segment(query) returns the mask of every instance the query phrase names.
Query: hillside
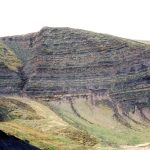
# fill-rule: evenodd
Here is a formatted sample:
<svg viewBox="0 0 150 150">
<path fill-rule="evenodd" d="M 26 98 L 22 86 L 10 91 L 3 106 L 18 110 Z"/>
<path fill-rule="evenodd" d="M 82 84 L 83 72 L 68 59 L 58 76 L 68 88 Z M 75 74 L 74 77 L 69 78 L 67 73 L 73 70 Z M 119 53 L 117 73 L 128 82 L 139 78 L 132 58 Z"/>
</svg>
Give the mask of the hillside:
<svg viewBox="0 0 150 150">
<path fill-rule="evenodd" d="M 92 149 L 92 146 L 96 144 L 97 142 L 96 138 L 81 130 L 77 129 L 73 127 L 63 120 L 50 109 L 46 106 L 37 102 L 36 102 L 31 99 L 27 98 L 22 98 L 18 97 L 14 96 L 16 97 L 1 97 L 0 100 L 0 116 L 3 116 L 3 118 L 0 118 L 0 130 L 2 130 L 23 140 L 24 141 L 28 141 L 30 145 L 31 144 L 43 150 L 71 150 L 76 149 L 80 150 L 87 149 Z M 15 145 L 11 145 L 11 149 L 12 148 L 15 148 Z M 28 150 L 28 145 L 23 146 Z M 3 148 L 3 143 L 0 143 L 0 147 L 2 146 Z M 10 145 L 7 141 L 4 142 L 9 145 Z M 0 139 L 2 135 L 3 134 L 0 134 Z"/>
<path fill-rule="evenodd" d="M 19 95 L 23 97 L 29 97 L 48 106 L 50 110 L 55 112 L 58 116 L 62 118 L 64 122 L 95 137 L 102 146 L 107 146 L 134 145 L 149 142 L 150 140 L 149 132 L 150 128 L 150 86 L 149 88 L 150 74 L 149 70 L 150 66 L 150 45 L 144 43 L 144 42 L 125 39 L 109 35 L 91 32 L 77 29 L 65 28 L 52 28 L 46 27 L 37 32 L 19 36 L 4 37 L 0 38 L 0 94 L 7 97 L 13 95 Z M 38 117 L 30 110 L 26 110 L 22 109 L 29 112 L 30 114 L 27 118 L 31 116 Z M 13 115 L 9 113 L 9 117 L 4 118 L 5 114 L 0 118 L 8 120 Z M 20 111 L 19 116 L 24 115 Z M 30 126 L 31 121 L 26 124 Z M 57 126 L 56 122 L 53 126 Z M 43 128 L 47 128 L 43 124 Z"/>
</svg>

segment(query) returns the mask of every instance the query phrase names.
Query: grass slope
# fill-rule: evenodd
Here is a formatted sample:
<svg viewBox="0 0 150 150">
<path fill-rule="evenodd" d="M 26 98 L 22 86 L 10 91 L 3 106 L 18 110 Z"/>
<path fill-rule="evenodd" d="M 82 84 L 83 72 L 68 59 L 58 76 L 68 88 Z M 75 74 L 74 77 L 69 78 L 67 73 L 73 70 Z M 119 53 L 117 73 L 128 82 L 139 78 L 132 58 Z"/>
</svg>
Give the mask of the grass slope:
<svg viewBox="0 0 150 150">
<path fill-rule="evenodd" d="M 72 110 L 71 112 L 71 107 L 68 102 L 60 102 L 63 104 L 53 104 L 51 101 L 49 104 L 64 120 L 70 124 L 74 125 L 73 126 L 86 131 L 90 134 L 96 136 L 101 146 L 101 148 L 104 147 L 117 147 L 117 149 L 121 148 L 123 146 L 121 145 L 126 145 L 130 146 L 131 145 L 135 145 L 143 143 L 148 143 L 150 140 L 150 126 L 139 125 L 134 123 L 135 122 L 129 122 L 135 127 L 133 128 L 129 128 L 121 124 L 113 118 L 113 111 L 107 107 L 103 105 L 99 105 L 98 107 L 93 106 L 88 102 L 80 99 L 80 100 L 74 102 L 74 109 L 79 113 L 81 117 L 77 116 Z"/>
<path fill-rule="evenodd" d="M 31 144 L 36 146 L 44 150 L 77 150 L 92 149 L 92 146 L 96 144 L 97 142 L 95 137 L 91 136 L 86 132 L 84 132 L 73 127 L 64 121 L 59 117 L 51 110 L 46 106 L 44 106 L 44 105 L 27 98 L 13 97 L 0 97 L 0 115 L 2 119 L 1 118 L 0 126 L 0 130 L 4 130 L 3 131 L 24 140 L 28 140 Z"/>
<path fill-rule="evenodd" d="M 100 105 L 99 108 L 95 108 L 85 101 L 77 101 L 74 103 L 74 107 L 76 110 L 83 118 L 79 117 L 73 112 L 68 103 L 62 102 L 60 106 L 55 102 L 56 106 L 50 104 L 53 109 L 60 115 L 60 117 L 55 113 L 47 106 L 40 103 L 32 100 L 28 98 L 14 97 L 0 97 L 0 116 L 1 120 L 0 125 L 0 130 L 15 136 L 23 140 L 28 140 L 31 144 L 36 146 L 44 150 L 81 150 L 88 149 L 86 150 L 119 149 L 135 149 L 140 150 L 141 146 L 137 144 L 148 143 L 150 140 L 150 128 L 143 126 L 138 126 L 134 129 L 127 128 L 116 121 L 112 118 L 113 113 L 110 109 L 104 106 Z M 149 144 L 141 147 L 148 148 Z"/>
</svg>

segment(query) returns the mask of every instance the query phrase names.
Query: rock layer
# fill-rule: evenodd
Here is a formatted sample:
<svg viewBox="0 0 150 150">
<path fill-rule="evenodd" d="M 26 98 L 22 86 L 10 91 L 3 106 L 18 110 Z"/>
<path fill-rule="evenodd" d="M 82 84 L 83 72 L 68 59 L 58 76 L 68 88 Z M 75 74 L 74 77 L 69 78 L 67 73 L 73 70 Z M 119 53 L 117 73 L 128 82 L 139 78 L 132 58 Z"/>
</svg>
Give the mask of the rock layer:
<svg viewBox="0 0 150 150">
<path fill-rule="evenodd" d="M 0 40 L 14 51 L 16 55 L 23 63 L 22 73 L 18 74 L 24 77 L 15 77 L 22 81 L 20 87 L 20 91 L 25 94 L 31 96 L 40 96 L 45 97 L 55 95 L 75 94 L 79 95 L 83 95 L 92 101 L 92 104 L 95 105 L 104 98 L 101 97 L 106 96 L 105 100 L 114 111 L 118 119 L 122 115 L 128 117 L 130 112 L 135 112 L 138 110 L 140 115 L 146 120 L 149 121 L 149 113 L 143 113 L 146 112 L 150 112 L 150 91 L 149 87 L 150 81 L 150 74 L 149 70 L 150 66 L 150 46 L 139 42 L 108 35 L 95 33 L 86 31 L 68 28 L 50 28 L 46 27 L 39 32 L 22 36 L 5 37 Z M 18 93 L 18 90 L 14 90 L 14 93 Z M 11 81 L 7 81 L 8 85 L 12 82 Z M 18 84 L 13 83 L 17 88 Z M 5 71 L 4 76 L 8 75 Z M 0 90 L 2 94 L 4 90 Z"/>
</svg>

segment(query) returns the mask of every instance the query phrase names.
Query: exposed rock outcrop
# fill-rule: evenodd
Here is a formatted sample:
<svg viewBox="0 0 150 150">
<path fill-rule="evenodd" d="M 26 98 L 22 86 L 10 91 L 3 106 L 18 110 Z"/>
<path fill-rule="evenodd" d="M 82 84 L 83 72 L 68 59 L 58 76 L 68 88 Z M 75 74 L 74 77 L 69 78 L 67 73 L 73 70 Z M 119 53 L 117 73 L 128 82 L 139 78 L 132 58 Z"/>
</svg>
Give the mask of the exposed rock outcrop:
<svg viewBox="0 0 150 150">
<path fill-rule="evenodd" d="M 14 94 L 19 93 L 20 89 L 19 87 L 20 79 L 17 73 L 11 70 L 6 66 L 5 67 L 4 63 L 0 63 L 0 91 L 1 95 L 6 94 L 4 95 L 9 94 Z"/>
<path fill-rule="evenodd" d="M 0 43 L 0 93 L 3 94 L 11 94 L 18 93 L 20 90 L 19 84 L 20 80 L 18 74 L 18 68 L 22 66 L 21 62 L 17 57 L 13 51 L 14 50 L 12 50 L 7 46 L 1 42 Z"/>
<path fill-rule="evenodd" d="M 23 63 L 22 73 L 19 74 L 13 73 L 13 77 L 22 81 L 20 85 L 20 90 L 24 93 L 30 96 L 39 96 L 45 97 L 53 95 L 75 94 L 84 95 L 91 99 L 94 106 L 104 96 L 108 98 L 106 100 L 113 109 L 117 117 L 124 116 L 128 117 L 130 112 L 134 113 L 138 112 L 145 120 L 149 121 L 150 116 L 148 115 L 150 111 L 150 91 L 149 87 L 150 81 L 150 74 L 149 70 L 150 66 L 150 46 L 139 42 L 120 38 L 108 35 L 101 34 L 80 30 L 68 28 L 49 28 L 45 27 L 39 32 L 22 36 L 7 37 L 1 38 L 2 42 L 12 49 L 16 55 Z M 18 88 L 12 91 L 18 94 Z M 3 74 L 6 78 L 7 74 L 5 70 Z M 14 87 L 18 87 L 18 84 L 13 83 Z M 11 84 L 12 80 L 5 83 Z M 24 75 L 24 77 L 20 77 L 20 75 Z M 3 89 L 0 92 L 3 93 Z M 7 93 L 9 93 L 8 89 Z"/>
</svg>

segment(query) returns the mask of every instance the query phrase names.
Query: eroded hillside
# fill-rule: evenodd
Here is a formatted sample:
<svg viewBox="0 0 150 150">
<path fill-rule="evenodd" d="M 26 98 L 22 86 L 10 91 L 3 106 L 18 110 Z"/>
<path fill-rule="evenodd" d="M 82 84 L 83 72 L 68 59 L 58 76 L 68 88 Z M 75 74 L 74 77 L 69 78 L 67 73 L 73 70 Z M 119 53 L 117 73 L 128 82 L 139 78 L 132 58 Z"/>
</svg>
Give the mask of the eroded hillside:
<svg viewBox="0 0 150 150">
<path fill-rule="evenodd" d="M 102 128 L 117 129 L 118 127 L 118 123 L 128 128 L 141 128 L 149 126 L 150 122 L 150 70 L 150 45 L 144 43 L 108 35 L 90 32 L 82 30 L 67 28 L 51 28 L 45 27 L 38 32 L 20 36 L 13 36 L 0 38 L 1 42 L 0 57 L 0 95 L 8 95 L 13 94 L 32 97 L 47 104 L 66 121 L 93 134 L 104 141 L 115 145 L 119 139 L 107 139 L 106 133 L 102 136 Z M 117 144 L 132 144 L 132 142 L 127 143 L 126 138 Z M 110 131 L 109 135 L 113 136 L 115 133 L 117 137 L 119 134 Z M 143 141 L 138 139 L 135 143 L 139 141 Z"/>
<path fill-rule="evenodd" d="M 23 65 L 23 67 L 20 74 L 16 72 L 11 72 L 6 67 L 5 72 L 10 72 L 9 76 L 10 80 L 5 79 L 8 85 L 12 82 L 15 87 L 20 87 L 20 91 L 16 90 L 13 90 L 14 93 L 20 93 L 32 96 L 45 97 L 55 95 L 61 99 L 66 94 L 86 97 L 94 106 L 98 103 L 109 103 L 109 107 L 112 107 L 117 118 L 123 121 L 122 114 L 129 118 L 129 112 L 139 113 L 141 117 L 148 121 L 150 119 L 148 115 L 150 102 L 149 87 L 149 70 L 150 46 L 139 42 L 123 39 L 117 37 L 80 30 L 67 28 L 49 28 L 45 27 L 39 32 L 22 36 L 7 37 L 1 38 L 3 43 L 13 50 L 13 51 Z M 12 81 L 21 79 L 20 84 L 16 81 L 16 83 Z M 8 74 L 3 73 L 0 78 L 2 78 Z M 70 99 L 74 99 L 74 97 L 70 95 Z M 20 65 L 15 65 L 15 67 L 20 67 Z M 1 90 L 1 94 L 6 93 Z M 3 66 L 1 70 L 4 70 Z M 9 95 L 9 90 L 7 92 Z"/>
</svg>

